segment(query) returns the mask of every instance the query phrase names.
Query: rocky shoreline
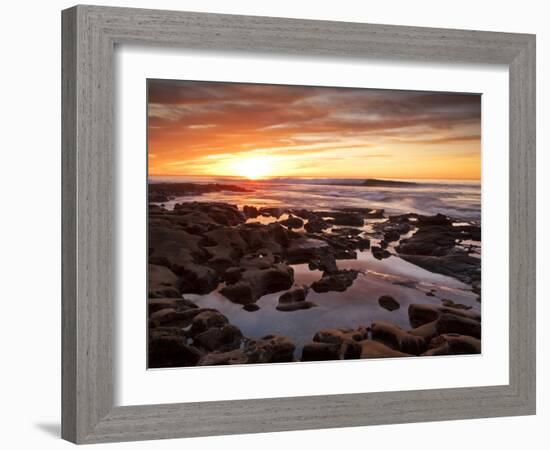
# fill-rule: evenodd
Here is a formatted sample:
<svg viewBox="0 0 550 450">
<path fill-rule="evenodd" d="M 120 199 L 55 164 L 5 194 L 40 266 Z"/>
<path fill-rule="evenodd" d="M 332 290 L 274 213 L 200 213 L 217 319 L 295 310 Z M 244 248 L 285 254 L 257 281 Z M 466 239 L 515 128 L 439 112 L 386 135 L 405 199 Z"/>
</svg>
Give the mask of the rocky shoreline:
<svg viewBox="0 0 550 450">
<path fill-rule="evenodd" d="M 350 328 L 321 328 L 300 348 L 286 335 L 268 334 L 259 338 L 247 336 L 218 309 L 204 307 L 187 297 L 218 292 L 229 302 L 240 306 L 243 314 L 258 314 L 260 298 L 274 293 L 279 297 L 275 309 L 282 314 L 297 314 L 318 307 L 311 297 L 318 294 L 335 295 L 346 291 L 363 275 L 362 270 L 343 267 L 346 260 L 356 260 L 359 252 L 371 252 L 374 259 L 400 258 L 428 271 L 452 277 L 468 285 L 480 300 L 481 260 L 472 250 L 482 237 L 479 225 L 460 221 L 443 215 L 425 216 L 414 214 L 388 215 L 381 209 L 351 208 L 318 211 L 277 207 L 236 206 L 224 203 L 194 201 L 178 203 L 170 210 L 158 204 L 175 197 L 227 190 L 239 192 L 240 186 L 181 183 L 176 187 L 168 183 L 150 188 L 148 247 L 149 261 L 148 280 L 149 368 L 207 365 L 262 363 L 434 355 L 475 354 L 481 351 L 481 316 L 469 306 L 441 297 L 441 303 L 410 303 L 406 311 L 410 326 L 406 329 L 386 320 L 375 320 Z M 296 285 L 293 265 L 304 264 L 321 275 L 308 285 Z M 399 299 L 387 294 L 375 299 L 380 308 L 393 314 L 406 314 Z"/>
</svg>

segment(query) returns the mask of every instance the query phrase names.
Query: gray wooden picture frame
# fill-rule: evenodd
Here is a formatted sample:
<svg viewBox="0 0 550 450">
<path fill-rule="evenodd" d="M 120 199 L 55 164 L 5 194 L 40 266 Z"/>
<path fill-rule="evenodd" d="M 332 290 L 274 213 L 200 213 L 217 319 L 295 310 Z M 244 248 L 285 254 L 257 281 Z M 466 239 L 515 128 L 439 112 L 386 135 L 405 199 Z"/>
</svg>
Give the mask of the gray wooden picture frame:
<svg viewBox="0 0 550 450">
<path fill-rule="evenodd" d="M 76 6 L 62 12 L 62 209 L 62 437 L 76 443 L 87 443 L 356 426 L 396 423 L 535 414 L 535 35 L 334 22 L 88 6 Z M 509 115 L 510 173 L 509 385 L 497 386 L 247 400 L 114 407 L 113 393 L 114 235 L 114 101 L 113 56 L 116 44 L 140 44 L 185 48 L 353 58 L 384 58 L 422 61 L 503 64 L 509 67 L 510 105 Z"/>
</svg>

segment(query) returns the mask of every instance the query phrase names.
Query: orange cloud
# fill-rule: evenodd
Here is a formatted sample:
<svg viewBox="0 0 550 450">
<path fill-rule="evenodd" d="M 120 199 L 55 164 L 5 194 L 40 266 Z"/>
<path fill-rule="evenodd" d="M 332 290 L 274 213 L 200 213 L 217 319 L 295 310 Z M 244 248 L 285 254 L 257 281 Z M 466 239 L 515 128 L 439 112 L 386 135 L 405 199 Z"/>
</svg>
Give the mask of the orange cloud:
<svg viewBox="0 0 550 450">
<path fill-rule="evenodd" d="M 481 99 L 480 95 L 341 88 L 156 80 L 148 80 L 148 135 L 149 171 L 150 175 L 228 175 L 240 176 L 238 168 L 260 161 L 269 161 L 270 169 L 262 169 L 265 176 L 302 176 L 428 178 L 480 178 L 480 135 Z"/>
</svg>

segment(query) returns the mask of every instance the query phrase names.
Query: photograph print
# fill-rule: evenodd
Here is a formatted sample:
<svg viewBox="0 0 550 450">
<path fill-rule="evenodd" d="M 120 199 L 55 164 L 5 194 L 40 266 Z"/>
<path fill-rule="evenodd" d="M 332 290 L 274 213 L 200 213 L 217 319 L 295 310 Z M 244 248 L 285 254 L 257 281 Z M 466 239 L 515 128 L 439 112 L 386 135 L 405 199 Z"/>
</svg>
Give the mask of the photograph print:
<svg viewBox="0 0 550 450">
<path fill-rule="evenodd" d="M 309 362 L 377 358 L 430 357 L 481 353 L 481 94 L 151 79 L 147 81 L 148 232 L 147 339 L 148 368 Z"/>
</svg>

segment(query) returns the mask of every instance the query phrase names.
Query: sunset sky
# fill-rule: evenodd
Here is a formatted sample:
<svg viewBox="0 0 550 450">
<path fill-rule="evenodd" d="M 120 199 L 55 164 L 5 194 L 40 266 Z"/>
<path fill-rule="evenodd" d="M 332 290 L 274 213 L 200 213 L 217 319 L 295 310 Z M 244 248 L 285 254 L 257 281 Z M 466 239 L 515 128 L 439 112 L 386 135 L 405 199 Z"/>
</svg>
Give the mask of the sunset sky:
<svg viewBox="0 0 550 450">
<path fill-rule="evenodd" d="M 275 177 L 393 178 L 479 179 L 481 171 L 481 97 L 477 95 L 402 91 L 228 83 L 148 80 L 148 154 L 149 174 L 153 176 L 182 175 L 240 176 L 252 179 Z"/>
</svg>

